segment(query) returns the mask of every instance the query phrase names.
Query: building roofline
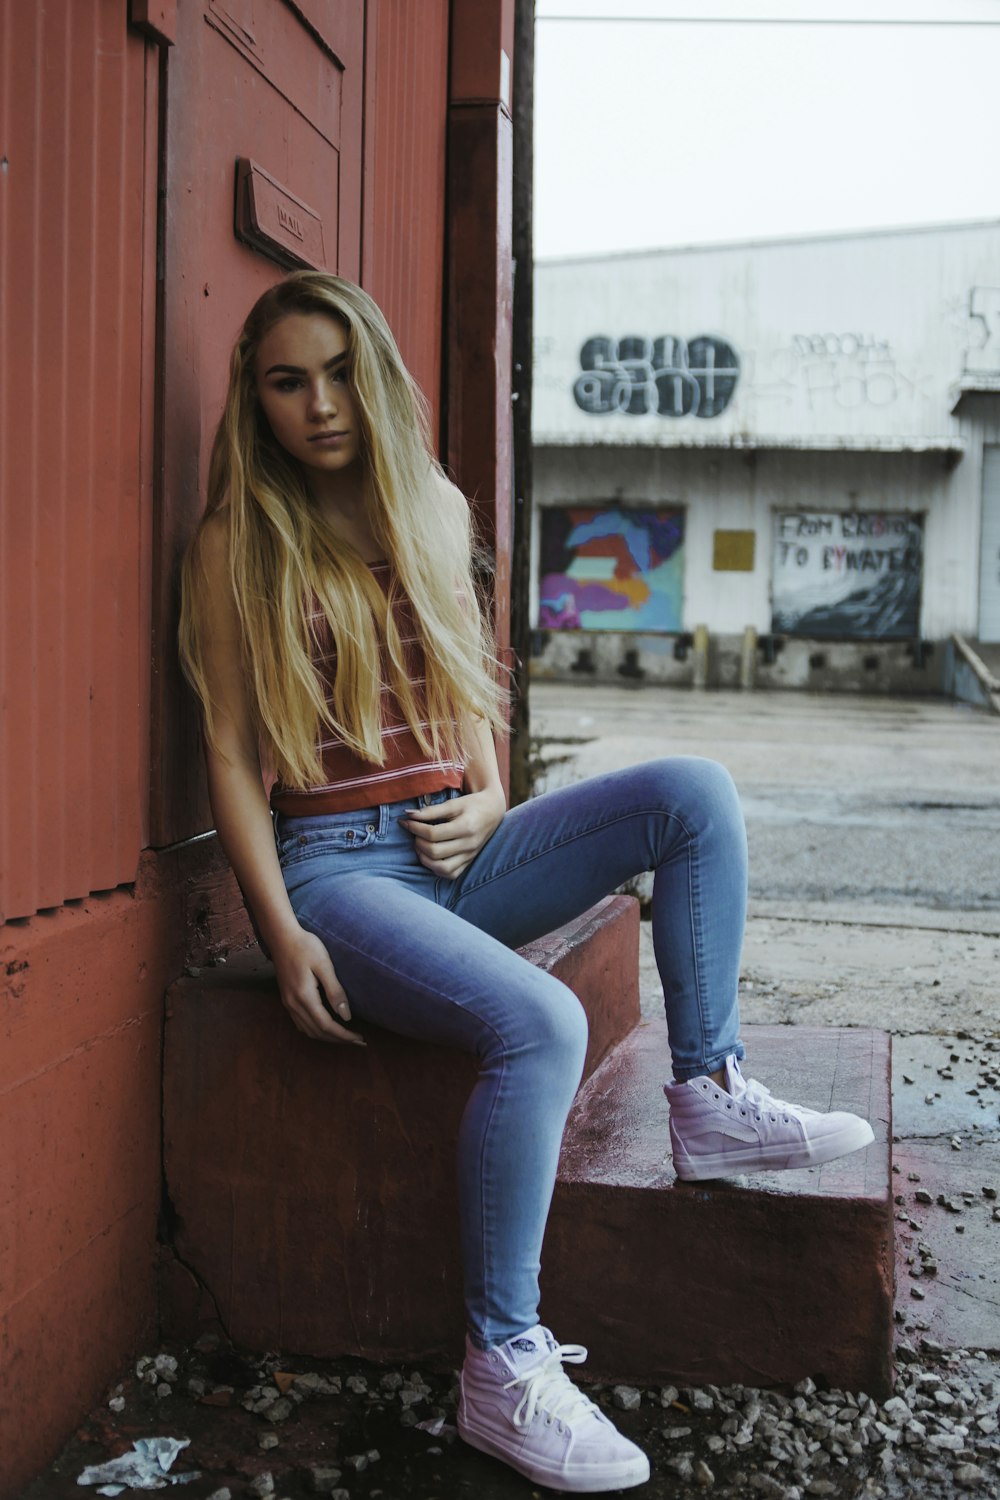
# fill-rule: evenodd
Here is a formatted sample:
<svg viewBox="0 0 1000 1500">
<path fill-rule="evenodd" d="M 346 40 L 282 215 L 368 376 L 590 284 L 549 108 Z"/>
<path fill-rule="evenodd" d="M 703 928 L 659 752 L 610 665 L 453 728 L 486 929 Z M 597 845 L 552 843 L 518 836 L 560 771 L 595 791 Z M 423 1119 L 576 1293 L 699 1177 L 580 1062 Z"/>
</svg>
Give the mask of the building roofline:
<svg viewBox="0 0 1000 1500">
<path fill-rule="evenodd" d="M 843 240 L 856 240 L 992 228 L 1000 230 L 1000 218 L 987 218 L 859 229 L 817 232 L 736 240 L 702 241 L 673 246 L 549 257 L 535 257 L 536 270 L 558 266 L 658 258 L 700 252 L 725 252 L 772 246 L 791 246 Z"/>
</svg>

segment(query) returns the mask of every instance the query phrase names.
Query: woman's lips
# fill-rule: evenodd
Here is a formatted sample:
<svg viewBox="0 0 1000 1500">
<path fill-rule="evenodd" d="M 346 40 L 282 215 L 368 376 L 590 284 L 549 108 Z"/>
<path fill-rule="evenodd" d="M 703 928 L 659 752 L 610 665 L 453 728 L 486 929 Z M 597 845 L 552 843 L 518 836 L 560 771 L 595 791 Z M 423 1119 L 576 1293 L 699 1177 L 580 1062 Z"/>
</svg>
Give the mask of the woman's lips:
<svg viewBox="0 0 1000 1500">
<path fill-rule="evenodd" d="M 349 433 L 342 431 L 332 431 L 314 435 L 307 440 L 311 443 L 320 446 L 335 446 L 348 438 Z"/>
</svg>

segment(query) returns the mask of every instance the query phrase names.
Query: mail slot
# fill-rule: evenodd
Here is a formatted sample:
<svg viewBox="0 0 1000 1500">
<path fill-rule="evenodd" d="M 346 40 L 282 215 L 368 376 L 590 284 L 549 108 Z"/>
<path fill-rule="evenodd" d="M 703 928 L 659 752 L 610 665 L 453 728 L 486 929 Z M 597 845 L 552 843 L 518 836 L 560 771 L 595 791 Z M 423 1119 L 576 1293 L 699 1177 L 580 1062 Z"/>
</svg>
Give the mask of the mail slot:
<svg viewBox="0 0 1000 1500">
<path fill-rule="evenodd" d="M 322 218 L 250 158 L 239 158 L 237 164 L 235 231 L 238 238 L 283 266 L 327 269 Z"/>
</svg>

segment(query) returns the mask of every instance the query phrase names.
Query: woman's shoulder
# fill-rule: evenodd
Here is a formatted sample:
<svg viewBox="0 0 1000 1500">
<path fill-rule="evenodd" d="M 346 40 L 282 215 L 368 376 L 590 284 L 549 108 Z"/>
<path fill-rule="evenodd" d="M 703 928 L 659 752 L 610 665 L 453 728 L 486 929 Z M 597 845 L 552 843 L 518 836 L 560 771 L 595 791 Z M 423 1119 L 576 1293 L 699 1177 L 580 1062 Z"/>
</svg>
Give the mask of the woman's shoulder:
<svg viewBox="0 0 1000 1500">
<path fill-rule="evenodd" d="M 192 541 L 192 549 L 199 564 L 206 571 L 215 574 L 224 571 L 228 572 L 231 529 L 231 515 L 227 505 L 212 511 L 201 519 Z"/>
</svg>

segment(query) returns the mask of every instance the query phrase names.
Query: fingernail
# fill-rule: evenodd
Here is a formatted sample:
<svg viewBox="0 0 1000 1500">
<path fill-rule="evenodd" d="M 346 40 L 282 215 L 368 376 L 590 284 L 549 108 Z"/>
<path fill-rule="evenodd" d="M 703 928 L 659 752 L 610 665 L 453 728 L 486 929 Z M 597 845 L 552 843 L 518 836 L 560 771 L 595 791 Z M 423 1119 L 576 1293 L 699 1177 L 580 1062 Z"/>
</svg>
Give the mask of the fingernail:
<svg viewBox="0 0 1000 1500">
<path fill-rule="evenodd" d="M 338 1014 L 345 1020 L 351 1020 L 351 1014 L 348 1004 L 346 1002 L 339 1005 L 337 1009 Z"/>
</svg>

